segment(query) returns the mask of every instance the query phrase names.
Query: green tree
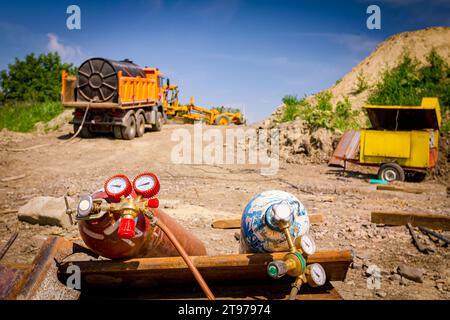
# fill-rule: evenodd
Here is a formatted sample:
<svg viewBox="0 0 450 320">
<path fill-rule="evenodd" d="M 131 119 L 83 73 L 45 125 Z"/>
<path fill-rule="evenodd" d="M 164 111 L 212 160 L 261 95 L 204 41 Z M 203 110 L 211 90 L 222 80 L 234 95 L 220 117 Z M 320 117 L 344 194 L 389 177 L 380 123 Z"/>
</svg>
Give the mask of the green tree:
<svg viewBox="0 0 450 320">
<path fill-rule="evenodd" d="M 22 60 L 16 58 L 13 64 L 8 65 L 8 70 L 2 70 L 0 73 L 0 102 L 4 103 L 27 102 L 37 102 L 56 101 L 59 99 L 61 84 L 61 74 L 64 69 L 69 71 L 70 74 L 76 72 L 72 64 L 62 63 L 58 53 L 41 54 L 37 57 L 34 53 L 30 53 Z"/>
</svg>

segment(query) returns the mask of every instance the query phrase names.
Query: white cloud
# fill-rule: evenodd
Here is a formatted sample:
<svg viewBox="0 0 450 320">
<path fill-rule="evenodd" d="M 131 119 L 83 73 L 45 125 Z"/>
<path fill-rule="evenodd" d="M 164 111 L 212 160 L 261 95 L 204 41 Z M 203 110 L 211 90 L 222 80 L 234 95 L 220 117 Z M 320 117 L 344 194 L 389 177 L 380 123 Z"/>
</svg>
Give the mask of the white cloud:
<svg viewBox="0 0 450 320">
<path fill-rule="evenodd" d="M 79 59 L 82 55 L 81 48 L 78 46 L 73 46 L 65 45 L 61 43 L 57 35 L 53 33 L 49 33 L 48 35 L 47 33 L 48 40 L 47 49 L 51 52 L 57 52 L 60 56 L 63 62 L 73 62 Z"/>
<path fill-rule="evenodd" d="M 370 52 L 375 49 L 375 47 L 381 42 L 372 38 L 355 34 L 334 34 L 330 36 L 330 37 L 333 42 L 343 45 L 353 52 L 358 53 L 363 53 Z"/>
</svg>

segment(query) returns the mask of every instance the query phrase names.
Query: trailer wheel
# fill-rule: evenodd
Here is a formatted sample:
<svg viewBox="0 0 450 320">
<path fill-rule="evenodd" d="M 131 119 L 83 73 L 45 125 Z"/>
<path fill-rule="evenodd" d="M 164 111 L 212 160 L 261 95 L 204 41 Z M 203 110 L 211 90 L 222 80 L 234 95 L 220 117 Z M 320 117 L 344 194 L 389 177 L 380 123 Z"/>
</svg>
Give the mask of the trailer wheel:
<svg viewBox="0 0 450 320">
<path fill-rule="evenodd" d="M 227 126 L 231 124 L 231 120 L 229 116 L 224 115 L 220 115 L 215 119 L 215 123 L 216 125 Z"/>
<path fill-rule="evenodd" d="M 114 136 L 116 139 L 120 139 L 124 138 L 122 136 L 122 126 L 118 125 L 114 125 L 113 130 Z"/>
<path fill-rule="evenodd" d="M 162 124 L 163 117 L 161 113 L 162 112 L 157 112 L 156 116 L 156 120 L 154 125 L 153 123 L 152 126 L 151 130 L 154 131 L 161 131 L 163 123 Z"/>
<path fill-rule="evenodd" d="M 381 165 L 378 171 L 378 179 L 383 180 L 390 182 L 397 180 L 402 181 L 406 180 L 405 179 L 405 173 L 401 166 L 396 163 L 389 163 Z"/>
<path fill-rule="evenodd" d="M 136 119 L 134 115 L 134 114 L 129 116 L 126 123 L 126 127 L 122 127 L 122 138 L 126 140 L 131 140 L 135 138 L 136 134 Z"/>
<path fill-rule="evenodd" d="M 136 135 L 137 137 L 141 137 L 144 135 L 145 131 L 145 119 L 143 115 L 144 114 L 139 114 L 136 120 Z"/>
</svg>

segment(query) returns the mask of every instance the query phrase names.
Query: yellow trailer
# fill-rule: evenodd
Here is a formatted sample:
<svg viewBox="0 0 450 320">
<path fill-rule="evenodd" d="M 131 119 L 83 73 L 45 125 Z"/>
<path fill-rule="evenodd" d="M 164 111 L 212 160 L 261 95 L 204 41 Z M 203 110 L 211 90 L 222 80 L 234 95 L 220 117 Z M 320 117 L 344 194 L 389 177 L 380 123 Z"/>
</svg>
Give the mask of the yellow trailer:
<svg viewBox="0 0 450 320">
<path fill-rule="evenodd" d="M 439 102 L 437 98 L 423 98 L 421 106 L 403 106 L 367 105 L 365 109 L 372 125 L 372 129 L 363 129 L 358 132 L 354 131 L 341 139 L 330 162 L 332 166 L 346 161 L 365 165 L 380 166 L 378 172 L 378 178 L 387 181 L 399 180 L 404 181 L 406 172 L 424 177 L 427 170 L 436 166 L 438 155 L 438 143 L 441 118 Z M 359 150 L 355 147 L 359 138 Z"/>
</svg>

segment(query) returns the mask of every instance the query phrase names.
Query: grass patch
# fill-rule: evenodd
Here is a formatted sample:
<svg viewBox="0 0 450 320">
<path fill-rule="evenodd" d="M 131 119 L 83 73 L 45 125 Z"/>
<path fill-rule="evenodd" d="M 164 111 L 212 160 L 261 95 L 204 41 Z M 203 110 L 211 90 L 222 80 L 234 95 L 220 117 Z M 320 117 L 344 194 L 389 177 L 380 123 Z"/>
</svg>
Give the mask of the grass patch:
<svg viewBox="0 0 450 320">
<path fill-rule="evenodd" d="M 5 128 L 11 131 L 22 132 L 28 132 L 33 131 L 35 124 L 39 122 L 47 122 L 64 111 L 64 108 L 60 102 L 46 102 L 40 103 L 33 104 L 27 103 L 11 104 L 0 106 L 0 130 Z"/>
<path fill-rule="evenodd" d="M 363 92 L 369 88 L 368 82 L 366 80 L 363 72 L 361 71 L 357 76 L 357 81 L 356 86 L 353 90 L 353 94 L 355 95 L 359 94 Z"/>
</svg>

